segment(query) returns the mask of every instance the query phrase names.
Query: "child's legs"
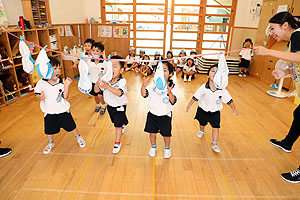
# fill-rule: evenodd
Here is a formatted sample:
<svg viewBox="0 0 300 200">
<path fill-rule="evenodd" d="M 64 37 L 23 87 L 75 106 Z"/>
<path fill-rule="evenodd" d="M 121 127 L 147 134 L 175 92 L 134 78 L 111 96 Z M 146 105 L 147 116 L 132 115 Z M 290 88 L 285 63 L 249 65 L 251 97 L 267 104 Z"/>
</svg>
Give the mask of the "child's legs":
<svg viewBox="0 0 300 200">
<path fill-rule="evenodd" d="M 120 142 L 120 141 L 122 134 L 122 127 L 115 127 L 116 138 L 115 142 Z"/>
<path fill-rule="evenodd" d="M 165 146 L 170 146 L 171 138 L 172 137 L 163 137 L 164 139 Z"/>
<path fill-rule="evenodd" d="M 244 73 L 247 73 L 247 68 L 243 68 Z"/>
<path fill-rule="evenodd" d="M 205 130 L 205 126 L 203 126 L 200 124 L 199 123 L 200 130 L 203 131 Z"/>
<path fill-rule="evenodd" d="M 239 73 L 242 73 L 242 67 L 239 67 Z"/>
<path fill-rule="evenodd" d="M 158 134 L 154 133 L 150 133 L 149 136 L 151 145 L 157 144 L 156 143 L 156 135 Z"/>
<path fill-rule="evenodd" d="M 94 97 L 96 104 L 99 104 L 101 100 L 100 99 L 100 95 L 96 95 L 98 96 L 94 96 Z"/>
<path fill-rule="evenodd" d="M 105 104 L 104 97 L 103 95 L 98 95 L 100 100 L 101 105 L 102 104 Z"/>
<path fill-rule="evenodd" d="M 213 142 L 217 142 L 218 141 L 219 133 L 219 128 L 212 128 L 212 140 Z"/>
<path fill-rule="evenodd" d="M 77 137 L 81 135 L 79 133 L 76 127 L 72 132 L 74 135 L 75 136 Z"/>
<path fill-rule="evenodd" d="M 53 135 L 48 134 L 47 136 L 49 144 L 50 143 L 54 142 L 53 141 Z"/>
</svg>

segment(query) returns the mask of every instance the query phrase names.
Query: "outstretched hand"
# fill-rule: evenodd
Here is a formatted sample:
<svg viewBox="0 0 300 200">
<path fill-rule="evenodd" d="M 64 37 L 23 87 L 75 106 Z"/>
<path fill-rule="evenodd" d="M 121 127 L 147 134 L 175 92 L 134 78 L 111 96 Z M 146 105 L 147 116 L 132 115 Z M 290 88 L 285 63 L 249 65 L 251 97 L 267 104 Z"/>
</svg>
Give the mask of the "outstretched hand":
<svg viewBox="0 0 300 200">
<path fill-rule="evenodd" d="M 67 77 L 64 81 L 64 85 L 67 87 L 69 87 L 72 82 L 72 79 L 69 77 Z"/>
</svg>

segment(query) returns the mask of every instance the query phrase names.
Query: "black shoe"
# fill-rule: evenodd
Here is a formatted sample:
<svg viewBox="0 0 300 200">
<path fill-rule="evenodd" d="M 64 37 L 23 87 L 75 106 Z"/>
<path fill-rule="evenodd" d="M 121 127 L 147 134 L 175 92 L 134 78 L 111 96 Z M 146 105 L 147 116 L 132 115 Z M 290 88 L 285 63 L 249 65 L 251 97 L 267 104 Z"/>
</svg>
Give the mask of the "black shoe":
<svg viewBox="0 0 300 200">
<path fill-rule="evenodd" d="M 292 147 L 285 144 L 283 140 L 270 139 L 271 144 L 273 144 L 275 146 L 279 147 L 286 152 L 291 152 Z"/>
<path fill-rule="evenodd" d="M 0 148 L 0 157 L 3 157 L 11 153 L 12 151 L 12 149 L 8 148 Z"/>
<path fill-rule="evenodd" d="M 281 177 L 285 180 L 292 183 L 299 183 L 300 181 L 300 166 L 299 168 L 293 171 L 286 173 L 281 174 Z"/>
</svg>

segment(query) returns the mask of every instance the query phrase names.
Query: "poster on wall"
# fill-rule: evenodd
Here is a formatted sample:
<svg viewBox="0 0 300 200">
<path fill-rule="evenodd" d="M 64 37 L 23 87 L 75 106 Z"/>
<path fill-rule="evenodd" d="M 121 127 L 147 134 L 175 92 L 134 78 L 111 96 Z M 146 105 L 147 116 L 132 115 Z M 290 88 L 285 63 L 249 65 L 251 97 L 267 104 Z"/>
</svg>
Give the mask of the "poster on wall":
<svg viewBox="0 0 300 200">
<path fill-rule="evenodd" d="M 4 26 L 2 25 L 7 26 L 8 25 L 8 21 L 4 8 L 2 1 L 3 0 L 0 0 L 0 25 Z"/>
<path fill-rule="evenodd" d="M 64 26 L 59 26 L 59 30 L 60 36 L 64 36 L 65 29 Z"/>
<path fill-rule="evenodd" d="M 113 29 L 113 37 L 116 38 L 128 38 L 128 27 L 126 26 L 114 26 Z"/>
<path fill-rule="evenodd" d="M 98 26 L 98 37 L 112 37 L 112 26 L 100 25 L 102 26 Z"/>
<path fill-rule="evenodd" d="M 74 36 L 72 29 L 72 27 L 70 26 L 65 26 L 65 36 Z"/>
</svg>

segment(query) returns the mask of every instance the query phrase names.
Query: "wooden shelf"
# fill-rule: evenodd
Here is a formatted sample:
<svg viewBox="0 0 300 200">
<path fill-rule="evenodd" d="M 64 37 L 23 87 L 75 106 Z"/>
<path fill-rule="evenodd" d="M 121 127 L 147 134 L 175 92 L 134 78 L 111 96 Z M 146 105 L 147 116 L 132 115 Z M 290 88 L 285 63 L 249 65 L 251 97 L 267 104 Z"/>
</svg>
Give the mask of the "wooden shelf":
<svg viewBox="0 0 300 200">
<path fill-rule="evenodd" d="M 22 57 L 19 53 L 19 39 L 11 36 L 10 37 L 8 33 L 4 32 L 0 36 L 0 45 L 5 47 L 9 58 L 5 59 L 2 59 L 3 62 L 8 60 L 12 57 L 13 63 L 8 67 L 3 67 L 4 71 L 0 73 L 0 81 L 3 77 L 3 74 L 11 75 L 13 80 L 16 85 L 16 90 L 9 93 L 4 91 L 0 83 L 0 94 L 0 105 L 4 105 L 7 101 L 11 100 L 5 97 L 12 94 L 16 97 L 21 97 L 29 86 L 34 86 L 36 82 L 40 79 L 35 69 L 34 74 L 28 74 L 29 82 L 26 86 L 19 87 L 19 83 L 18 76 L 19 71 L 22 70 L 22 63 L 21 59 Z M 60 36 L 57 28 L 52 28 L 48 29 L 41 29 L 19 30 L 11 29 L 9 31 L 18 36 L 25 35 L 25 39 L 38 45 L 43 46 L 48 45 L 50 48 L 50 40 L 49 35 L 56 34 L 58 48 L 57 51 L 61 51 Z M 47 56 L 54 56 L 60 61 L 62 69 L 62 77 L 64 77 L 64 70 L 63 65 L 62 58 L 61 54 L 49 52 L 47 52 Z M 31 54 L 34 60 L 35 60 L 40 50 L 38 47 L 35 47 L 34 50 Z"/>
</svg>

